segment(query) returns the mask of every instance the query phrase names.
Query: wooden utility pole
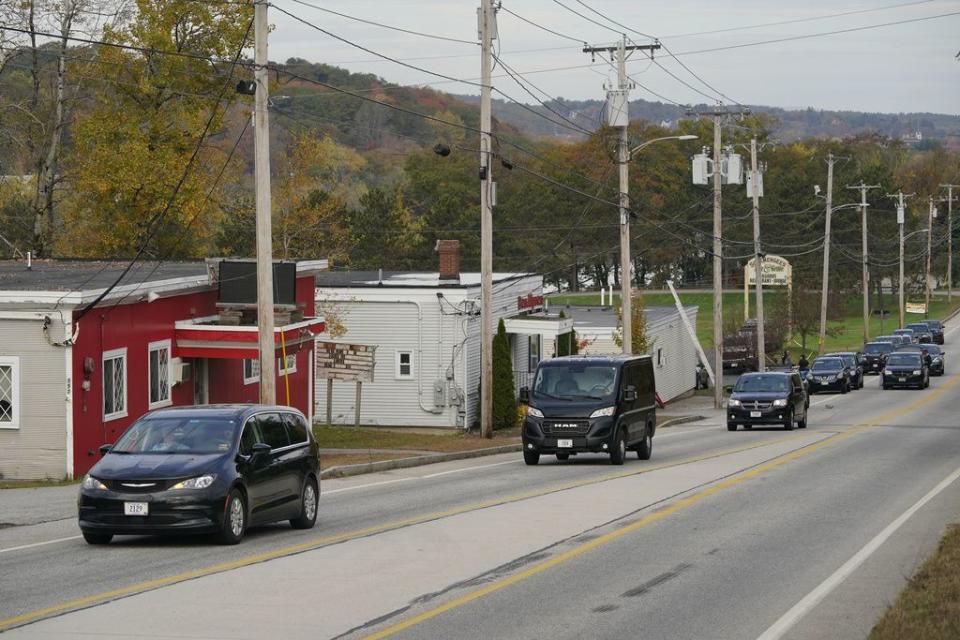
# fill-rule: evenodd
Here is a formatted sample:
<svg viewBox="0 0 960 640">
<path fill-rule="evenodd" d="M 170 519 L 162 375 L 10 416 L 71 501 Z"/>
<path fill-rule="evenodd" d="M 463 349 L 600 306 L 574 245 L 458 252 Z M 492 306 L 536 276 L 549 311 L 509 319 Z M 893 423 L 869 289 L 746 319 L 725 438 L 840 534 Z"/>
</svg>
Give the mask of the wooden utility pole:
<svg viewBox="0 0 960 640">
<path fill-rule="evenodd" d="M 762 279 L 763 269 L 763 255 L 761 251 L 760 237 L 759 208 L 760 187 L 757 154 L 757 138 L 751 138 L 751 191 L 753 206 L 753 224 L 755 265 L 754 269 L 756 306 L 757 310 L 757 348 L 758 368 L 761 372 L 765 371 L 765 333 Z"/>
<path fill-rule="evenodd" d="M 862 280 L 863 302 L 863 341 L 865 345 L 870 340 L 869 323 L 870 310 L 869 305 L 869 286 L 868 253 L 867 212 L 868 204 L 866 199 L 868 190 L 881 187 L 878 185 L 866 185 L 862 180 L 859 185 L 851 185 L 846 187 L 850 189 L 860 190 L 861 194 L 862 226 Z"/>
<path fill-rule="evenodd" d="M 960 188 L 960 185 L 948 184 L 944 184 L 940 187 L 949 190 L 946 199 L 948 206 L 947 230 L 948 248 L 947 275 L 948 295 L 948 303 L 952 302 L 952 257 L 953 235 L 952 212 L 953 209 L 952 204 L 954 200 L 953 193 L 953 188 Z"/>
<path fill-rule="evenodd" d="M 930 282 L 931 276 L 931 265 L 933 221 L 936 216 L 936 210 L 933 196 L 929 196 L 927 239 L 926 265 L 925 268 L 925 300 L 924 319 L 929 318 L 929 312 L 931 293 L 931 286 Z"/>
<path fill-rule="evenodd" d="M 495 26 L 495 16 L 492 0 L 481 0 L 479 20 L 481 52 L 481 96 L 479 169 L 481 210 L 481 387 L 480 427 L 482 438 L 492 438 L 493 387 L 492 364 L 493 308 L 492 301 L 492 213 L 494 193 L 491 158 L 493 149 L 491 131 L 492 127 L 491 78 L 493 49 L 492 44 Z"/>
<path fill-rule="evenodd" d="M 904 234 L 905 216 L 905 199 L 913 196 L 915 194 L 904 194 L 901 189 L 897 194 L 888 194 L 887 197 L 898 199 L 897 214 L 897 220 L 899 228 L 899 328 L 905 327 L 905 310 L 904 283 L 905 279 L 904 270 L 904 252 L 905 238 Z"/>
<path fill-rule="evenodd" d="M 255 79 L 256 83 L 254 121 L 255 143 L 256 217 L 257 283 L 260 386 L 259 401 L 263 404 L 274 404 L 276 395 L 276 366 L 274 328 L 274 310 L 270 165 L 269 152 L 268 90 L 268 26 L 267 14 L 268 2 L 264 0 L 255 0 Z"/>
<path fill-rule="evenodd" d="M 826 199 L 826 211 L 822 281 L 820 324 L 818 340 L 818 355 L 823 353 L 826 334 L 827 312 L 829 276 L 829 268 L 831 233 L 833 177 L 833 167 L 838 159 L 830 152 L 827 159 L 828 169 L 828 175 Z"/>
<path fill-rule="evenodd" d="M 627 75 L 625 66 L 629 53 L 638 50 L 652 51 L 660 48 L 660 44 L 642 45 L 627 45 L 625 35 L 616 45 L 596 47 L 584 46 L 583 51 L 592 55 L 601 52 L 609 53 L 617 65 L 618 79 L 617 88 L 608 88 L 608 124 L 618 129 L 619 200 L 620 234 L 622 350 L 624 354 L 632 354 L 632 269 L 630 247 L 629 183 L 628 166 L 630 159 L 630 151 L 628 135 L 629 117 L 629 92 L 633 85 Z"/>
</svg>

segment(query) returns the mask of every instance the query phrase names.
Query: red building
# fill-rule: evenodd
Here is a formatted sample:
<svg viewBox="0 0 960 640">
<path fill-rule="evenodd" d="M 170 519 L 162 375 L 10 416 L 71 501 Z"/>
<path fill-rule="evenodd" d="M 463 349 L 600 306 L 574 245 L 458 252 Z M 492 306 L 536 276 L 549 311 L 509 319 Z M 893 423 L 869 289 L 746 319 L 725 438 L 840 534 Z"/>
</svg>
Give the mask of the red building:
<svg viewBox="0 0 960 640">
<path fill-rule="evenodd" d="M 258 402 L 259 394 L 258 328 L 249 320 L 251 304 L 224 303 L 225 290 L 219 276 L 223 262 L 213 261 L 139 264 L 93 308 L 87 308 L 120 276 L 124 263 L 60 261 L 34 261 L 29 270 L 24 262 L 0 261 L 0 478 L 54 478 L 83 475 L 99 459 L 99 446 L 116 440 L 133 421 L 151 409 L 190 404 Z M 315 317 L 314 275 L 326 268 L 326 260 L 288 264 L 287 303 L 278 309 L 275 336 L 277 351 L 277 403 L 296 407 L 312 419 L 314 390 L 313 371 L 314 335 L 324 331 L 323 319 Z"/>
</svg>

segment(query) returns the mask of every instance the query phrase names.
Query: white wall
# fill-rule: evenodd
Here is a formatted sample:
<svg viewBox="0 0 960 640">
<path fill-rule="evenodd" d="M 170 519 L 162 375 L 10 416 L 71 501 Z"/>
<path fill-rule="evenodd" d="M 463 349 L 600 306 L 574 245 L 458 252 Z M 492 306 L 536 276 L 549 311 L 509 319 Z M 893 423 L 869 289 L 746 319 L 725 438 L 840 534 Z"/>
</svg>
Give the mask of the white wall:
<svg viewBox="0 0 960 640">
<path fill-rule="evenodd" d="M 13 356 L 19 358 L 19 392 L 20 408 L 18 429 L 0 429 L 0 474 L 6 479 L 61 479 L 67 472 L 68 457 L 66 431 L 67 419 L 65 349 L 51 346 L 44 338 L 41 319 L 12 319 L 0 317 L 0 356 Z"/>
<path fill-rule="evenodd" d="M 694 388 L 696 366 L 698 359 L 696 349 L 678 314 L 674 314 L 667 319 L 647 327 L 648 338 L 651 342 L 650 353 L 653 359 L 657 390 L 662 400 L 666 402 Z M 697 308 L 686 309 L 691 325 L 695 327 L 697 319 Z M 657 362 L 658 350 L 661 350 L 662 364 Z"/>
</svg>

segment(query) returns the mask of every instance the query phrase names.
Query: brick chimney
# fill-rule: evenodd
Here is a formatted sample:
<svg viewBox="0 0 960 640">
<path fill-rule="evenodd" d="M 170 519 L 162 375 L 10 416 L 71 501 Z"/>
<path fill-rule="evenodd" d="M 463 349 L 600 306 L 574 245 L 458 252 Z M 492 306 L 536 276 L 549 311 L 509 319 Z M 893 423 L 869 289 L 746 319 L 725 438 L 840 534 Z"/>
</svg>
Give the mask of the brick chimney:
<svg viewBox="0 0 960 640">
<path fill-rule="evenodd" d="M 438 240 L 435 249 L 439 254 L 439 278 L 441 282 L 452 282 L 459 283 L 460 277 L 459 240 Z"/>
</svg>

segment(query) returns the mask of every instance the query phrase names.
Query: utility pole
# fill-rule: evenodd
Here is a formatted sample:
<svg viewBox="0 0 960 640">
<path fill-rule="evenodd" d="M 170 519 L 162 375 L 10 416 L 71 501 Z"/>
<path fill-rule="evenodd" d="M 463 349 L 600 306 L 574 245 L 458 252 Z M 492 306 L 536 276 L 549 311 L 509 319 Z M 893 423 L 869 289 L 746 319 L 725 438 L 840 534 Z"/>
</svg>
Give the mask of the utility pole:
<svg viewBox="0 0 960 640">
<path fill-rule="evenodd" d="M 640 50 L 652 51 L 660 48 L 660 44 L 642 45 L 627 45 L 625 35 L 616 45 L 596 47 L 584 46 L 583 51 L 594 56 L 599 52 L 605 52 L 615 59 L 618 76 L 617 89 L 608 88 L 608 124 L 619 129 L 618 147 L 621 283 L 622 350 L 623 354 L 632 354 L 632 310 L 630 232 L 628 165 L 630 158 L 630 152 L 628 135 L 629 117 L 628 107 L 630 90 L 634 85 L 628 78 L 625 65 L 629 52 Z"/>
<path fill-rule="evenodd" d="M 960 185 L 948 184 L 942 184 L 940 188 L 945 188 L 949 191 L 946 199 L 948 206 L 948 217 L 947 221 L 948 235 L 948 254 L 947 273 L 948 295 L 948 304 L 952 302 L 952 257 L 953 235 L 952 213 L 953 193 L 953 188 L 960 188 Z"/>
<path fill-rule="evenodd" d="M 861 190 L 862 230 L 862 279 L 863 301 L 863 341 L 865 345 L 870 340 L 869 333 L 869 318 L 870 314 L 869 299 L 868 243 L 867 224 L 867 212 L 868 204 L 866 199 L 868 190 L 881 187 L 878 185 L 867 185 L 861 180 L 860 185 L 855 185 L 847 186 L 847 189 Z"/>
<path fill-rule="evenodd" d="M 260 380 L 259 385 L 259 399 L 261 404 L 274 404 L 276 396 L 276 350 L 274 334 L 274 302 L 273 279 L 271 200 L 268 106 L 268 23 L 267 16 L 268 2 L 264 0 L 255 0 L 255 79 L 256 83 L 254 121 L 255 144 L 256 217 L 257 285 Z"/>
<path fill-rule="evenodd" d="M 833 167 L 838 159 L 830 152 L 827 159 L 828 171 L 826 202 L 826 211 L 822 281 L 821 307 L 818 343 L 818 355 L 823 353 L 826 334 L 827 310 L 829 275 L 829 267 L 831 232 L 833 177 Z"/>
<path fill-rule="evenodd" d="M 929 312 L 931 293 L 931 286 L 930 282 L 931 274 L 931 264 L 933 221 L 936 215 L 936 210 L 933 196 L 929 196 L 928 222 L 927 235 L 927 246 L 925 276 L 925 300 L 924 319 L 929 318 Z"/>
<path fill-rule="evenodd" d="M 759 205 L 760 190 L 757 154 L 757 138 L 751 138 L 751 186 L 753 206 L 753 221 L 755 264 L 754 268 L 756 305 L 757 311 L 757 346 L 758 368 L 761 372 L 765 371 L 765 333 L 762 276 L 763 272 L 763 257 L 760 242 Z"/>
<path fill-rule="evenodd" d="M 495 185 L 492 176 L 492 148 L 491 79 L 495 17 L 492 0 L 482 0 L 479 12 L 479 32 L 482 55 L 481 66 L 481 98 L 479 168 L 481 204 L 481 399 L 480 421 L 481 437 L 492 438 L 493 384 L 492 360 L 493 312 L 492 305 L 492 211 Z"/>
<path fill-rule="evenodd" d="M 905 325 L 904 274 L 904 235 L 905 213 L 905 199 L 913 196 L 915 194 L 904 194 L 901 189 L 897 194 L 888 194 L 888 197 L 898 199 L 897 216 L 897 220 L 899 228 L 899 327 L 903 328 Z"/>
</svg>

